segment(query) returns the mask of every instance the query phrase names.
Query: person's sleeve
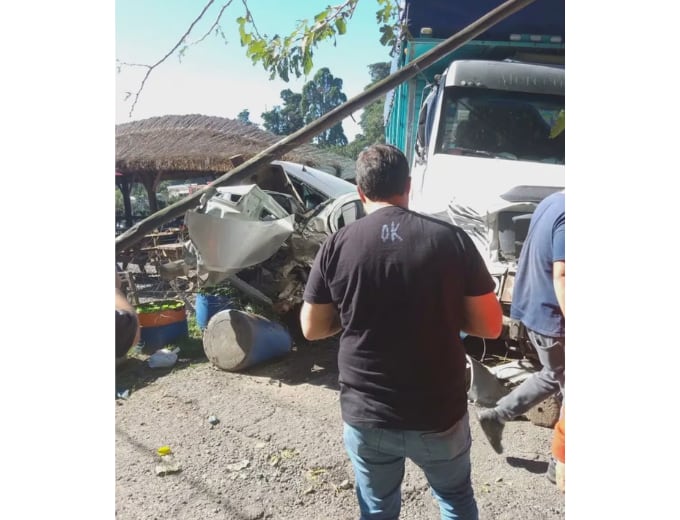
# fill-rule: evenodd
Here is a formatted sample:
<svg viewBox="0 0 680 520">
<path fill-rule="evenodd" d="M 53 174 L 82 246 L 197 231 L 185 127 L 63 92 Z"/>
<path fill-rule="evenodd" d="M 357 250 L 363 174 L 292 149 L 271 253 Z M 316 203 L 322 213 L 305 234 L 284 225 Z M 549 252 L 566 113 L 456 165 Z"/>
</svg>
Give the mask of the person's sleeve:
<svg viewBox="0 0 680 520">
<path fill-rule="evenodd" d="M 464 275 L 465 283 L 465 296 L 480 296 L 495 291 L 495 284 L 480 253 L 470 238 L 465 232 L 461 230 L 460 235 L 466 260 L 466 271 Z"/>
<path fill-rule="evenodd" d="M 565 261 L 565 217 L 563 214 L 560 219 L 557 220 L 553 228 L 552 246 L 553 254 L 553 262 L 561 261 Z"/>
<path fill-rule="evenodd" d="M 328 246 L 330 240 L 326 240 L 318 252 L 316 256 L 307 281 L 303 295 L 303 300 L 308 303 L 319 304 L 323 304 L 332 303 L 331 293 L 326 280 L 325 275 L 326 258 Z"/>
</svg>

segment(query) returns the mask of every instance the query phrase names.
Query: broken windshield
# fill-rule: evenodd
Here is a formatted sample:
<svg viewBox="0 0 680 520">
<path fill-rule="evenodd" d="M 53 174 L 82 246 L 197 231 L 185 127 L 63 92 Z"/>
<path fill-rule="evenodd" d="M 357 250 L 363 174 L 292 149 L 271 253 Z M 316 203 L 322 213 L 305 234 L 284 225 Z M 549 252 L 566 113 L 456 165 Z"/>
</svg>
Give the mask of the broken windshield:
<svg viewBox="0 0 680 520">
<path fill-rule="evenodd" d="M 564 130 L 559 128 L 559 116 L 564 110 L 564 96 L 533 94 L 500 90 L 459 87 L 453 86 L 445 90 L 439 136 L 436 146 L 436 153 L 564 164 Z"/>
</svg>

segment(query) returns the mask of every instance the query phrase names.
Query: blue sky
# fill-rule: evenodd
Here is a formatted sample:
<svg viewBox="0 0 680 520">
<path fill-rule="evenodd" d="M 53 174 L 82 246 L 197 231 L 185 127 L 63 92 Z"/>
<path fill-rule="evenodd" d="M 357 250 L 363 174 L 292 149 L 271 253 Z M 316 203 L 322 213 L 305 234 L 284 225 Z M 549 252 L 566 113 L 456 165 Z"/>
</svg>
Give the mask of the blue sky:
<svg viewBox="0 0 680 520">
<path fill-rule="evenodd" d="M 253 65 L 240 45 L 236 20 L 244 11 L 241 1 L 234 0 L 223 16 L 223 27 L 228 43 L 212 35 L 188 50 L 181 61 L 174 55 L 152 72 L 137 103 L 133 115 L 129 116 L 132 100 L 125 101 L 125 91 L 136 92 L 144 73 L 143 69 L 126 67 L 116 74 L 116 123 L 170 114 L 200 114 L 233 118 L 244 108 L 249 109 L 252 121 L 261 123 L 261 113 L 281 104 L 280 91 L 288 87 L 298 93 L 307 79 L 269 80 L 269 74 L 259 65 Z M 116 20 L 116 59 L 125 62 L 147 64 L 155 63 L 172 48 L 208 1 L 174 0 L 117 0 L 115 4 Z M 323 66 L 328 67 L 333 75 L 342 79 L 347 99 L 360 93 L 370 81 L 368 64 L 390 60 L 389 49 L 380 45 L 375 13 L 380 8 L 376 0 L 361 0 L 347 28 L 347 33 L 339 38 L 335 47 L 329 42 L 322 43 L 314 53 L 315 66 L 310 76 Z M 288 1 L 272 0 L 249 0 L 248 4 L 260 32 L 271 35 L 290 33 L 299 19 L 310 19 L 332 2 L 325 0 Z M 204 22 L 196 26 L 190 39 L 197 40 L 205 33 L 223 2 L 218 0 L 209 10 Z M 342 121 L 345 132 L 350 141 L 360 129 L 350 117 Z M 360 112 L 356 112 L 353 119 L 359 120 Z"/>
</svg>

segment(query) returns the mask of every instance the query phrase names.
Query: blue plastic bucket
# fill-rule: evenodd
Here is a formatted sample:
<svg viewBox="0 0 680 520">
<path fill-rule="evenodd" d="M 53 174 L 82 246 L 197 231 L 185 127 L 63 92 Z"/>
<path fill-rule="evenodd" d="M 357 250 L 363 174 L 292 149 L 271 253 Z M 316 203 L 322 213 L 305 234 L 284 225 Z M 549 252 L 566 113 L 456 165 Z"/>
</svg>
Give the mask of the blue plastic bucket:
<svg viewBox="0 0 680 520">
<path fill-rule="evenodd" d="M 210 320 L 204 334 L 203 341 L 204 350 L 209 360 L 215 365 L 223 370 L 232 371 L 245 369 L 262 362 L 285 355 L 290 352 L 292 345 L 292 339 L 285 327 L 260 316 L 242 311 L 231 309 L 217 312 Z"/>
<path fill-rule="evenodd" d="M 144 345 L 144 350 L 151 350 L 158 349 L 173 342 L 179 338 L 188 336 L 188 328 L 187 319 L 169 324 L 152 327 L 141 327 L 140 338 Z"/>
<path fill-rule="evenodd" d="M 196 297 L 195 308 L 196 321 L 198 326 L 202 329 L 206 328 L 210 319 L 217 313 L 232 307 L 232 303 L 228 296 L 214 295 L 207 295 L 198 293 Z"/>
</svg>

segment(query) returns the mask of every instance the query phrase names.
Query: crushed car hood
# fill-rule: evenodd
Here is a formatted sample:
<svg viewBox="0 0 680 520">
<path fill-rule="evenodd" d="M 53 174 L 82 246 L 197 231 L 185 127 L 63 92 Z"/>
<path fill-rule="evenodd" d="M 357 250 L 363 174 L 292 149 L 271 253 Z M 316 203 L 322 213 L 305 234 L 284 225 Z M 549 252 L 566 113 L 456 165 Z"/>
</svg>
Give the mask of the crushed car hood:
<svg viewBox="0 0 680 520">
<path fill-rule="evenodd" d="M 265 261 L 277 251 L 293 232 L 294 215 L 287 214 L 274 200 L 255 185 L 235 187 L 211 198 L 202 211 L 189 210 L 186 215 L 186 224 L 190 238 L 200 255 L 198 265 L 205 270 L 231 274 Z M 222 196 L 229 192 L 241 196 L 236 204 Z M 266 220 L 262 220 L 262 213 L 266 213 Z"/>
<path fill-rule="evenodd" d="M 285 312 L 300 303 L 309 271 L 319 248 L 329 235 L 363 215 L 363 209 L 355 185 L 301 165 L 274 161 L 254 179 L 257 183 L 216 188 L 213 194 L 205 196 L 199 209 L 187 211 L 185 218 L 189 237 L 185 250 L 184 265 L 194 268 L 205 286 L 217 284 L 228 278 L 233 283 L 261 301 L 274 306 L 276 311 Z"/>
</svg>

